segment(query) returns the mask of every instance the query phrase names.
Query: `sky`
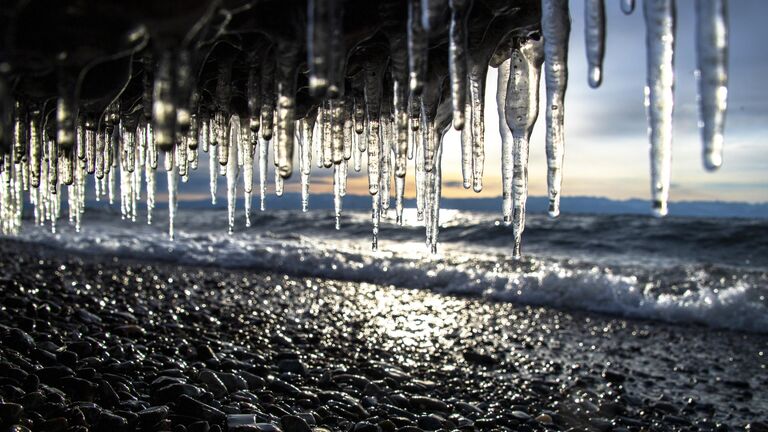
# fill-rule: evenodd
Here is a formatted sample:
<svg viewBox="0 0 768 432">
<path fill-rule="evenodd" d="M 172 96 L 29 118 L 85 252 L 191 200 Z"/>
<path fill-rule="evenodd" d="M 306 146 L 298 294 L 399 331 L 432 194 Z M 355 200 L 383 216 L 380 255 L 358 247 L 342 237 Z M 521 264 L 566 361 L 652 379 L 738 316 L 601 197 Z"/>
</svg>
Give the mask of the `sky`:
<svg viewBox="0 0 768 432">
<path fill-rule="evenodd" d="M 607 38 L 603 85 L 593 90 L 587 84 L 582 0 L 574 0 L 570 2 L 572 23 L 569 60 L 569 82 L 565 106 L 565 156 L 563 196 L 594 196 L 615 199 L 648 198 L 650 190 L 647 126 L 643 101 L 645 81 L 645 33 L 641 1 L 633 15 L 627 16 L 620 11 L 619 0 L 606 0 Z M 676 73 L 672 183 L 670 197 L 672 201 L 702 200 L 760 202 L 768 202 L 768 29 L 763 20 L 768 14 L 768 0 L 740 0 L 729 2 L 730 28 L 730 78 L 723 168 L 713 173 L 705 171 L 701 161 L 701 146 L 698 128 L 698 108 L 696 102 L 694 0 L 678 1 Z M 488 75 L 486 99 L 486 160 L 483 191 L 478 194 L 461 186 L 459 133 L 453 130 L 445 137 L 443 160 L 443 197 L 496 197 L 501 195 L 500 143 L 495 98 L 497 73 L 492 67 Z M 544 147 L 544 114 L 542 109 L 531 140 L 529 172 L 530 196 L 546 195 L 546 161 Z M 187 184 L 180 184 L 181 199 L 200 199 L 208 195 L 207 156 L 202 155 L 200 167 Z M 330 193 L 332 189 L 332 171 L 313 167 L 311 193 Z M 350 169 L 348 193 L 362 195 L 368 193 L 365 166 L 358 176 Z M 414 197 L 412 160 L 409 166 L 406 195 Z M 286 192 L 299 192 L 298 177 L 297 173 L 285 185 Z M 226 194 L 224 177 L 219 179 L 219 194 Z M 542 77 L 541 106 L 545 103 Z"/>
</svg>

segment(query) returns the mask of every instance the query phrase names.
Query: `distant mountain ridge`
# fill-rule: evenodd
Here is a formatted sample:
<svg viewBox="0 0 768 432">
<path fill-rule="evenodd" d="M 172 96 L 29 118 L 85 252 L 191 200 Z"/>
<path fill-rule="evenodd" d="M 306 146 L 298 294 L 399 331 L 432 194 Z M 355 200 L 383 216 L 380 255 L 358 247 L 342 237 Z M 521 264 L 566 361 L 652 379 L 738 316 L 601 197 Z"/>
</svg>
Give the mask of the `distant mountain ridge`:
<svg viewBox="0 0 768 432">
<path fill-rule="evenodd" d="M 757 203 L 710 201 L 674 201 L 669 204 L 670 216 L 693 217 L 731 217 L 768 219 L 768 203 Z M 650 202 L 641 199 L 615 200 L 606 198 L 581 196 L 577 197 L 562 197 L 561 208 L 564 214 L 627 214 L 650 215 Z M 441 207 L 447 209 L 455 209 L 484 212 L 501 212 L 502 197 L 493 198 L 441 198 Z M 286 193 L 281 197 L 270 195 L 266 201 L 266 209 L 287 210 L 301 208 L 301 198 L 299 193 Z M 346 195 L 343 200 L 343 208 L 347 210 L 366 210 L 371 208 L 371 197 L 361 195 Z M 333 210 L 333 196 L 329 194 L 315 194 L 310 196 L 309 208 L 319 210 Z M 544 196 L 534 196 L 528 198 L 527 209 L 530 214 L 546 213 L 548 201 Z M 210 200 L 200 200 L 198 201 L 183 201 L 178 204 L 182 208 L 211 208 Z M 416 204 L 416 199 L 406 199 L 404 203 L 406 207 L 413 208 Z M 217 207 L 226 207 L 226 197 L 217 199 Z M 258 211 L 258 196 L 253 196 L 253 211 Z M 239 198 L 237 206 L 242 210 L 243 202 Z M 395 201 L 393 196 L 390 206 L 394 209 Z"/>
</svg>

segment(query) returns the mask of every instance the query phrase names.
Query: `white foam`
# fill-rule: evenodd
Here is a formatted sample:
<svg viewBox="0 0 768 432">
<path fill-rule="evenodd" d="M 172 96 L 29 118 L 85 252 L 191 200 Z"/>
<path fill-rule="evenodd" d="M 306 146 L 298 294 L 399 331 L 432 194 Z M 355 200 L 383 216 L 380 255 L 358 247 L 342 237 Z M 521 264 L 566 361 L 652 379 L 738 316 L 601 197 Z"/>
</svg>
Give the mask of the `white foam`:
<svg viewBox="0 0 768 432">
<path fill-rule="evenodd" d="M 379 252 L 369 252 L 366 239 L 278 232 L 260 229 L 232 234 L 201 228 L 214 225 L 204 220 L 197 224 L 182 224 L 177 228 L 176 241 L 170 241 L 161 228 L 139 224 L 120 224 L 99 220 L 90 222 L 81 233 L 65 226 L 54 235 L 42 228 L 28 228 L 19 236 L 24 240 L 82 252 L 188 264 L 211 265 L 353 281 L 376 283 L 408 288 L 429 289 L 438 292 L 468 294 L 521 304 L 581 310 L 678 323 L 696 323 L 713 327 L 764 333 L 768 331 L 768 310 L 764 296 L 767 287 L 758 285 L 760 278 L 735 276 L 733 286 L 716 289 L 705 267 L 697 271 L 695 288 L 679 294 L 663 293 L 645 284 L 628 268 L 606 267 L 602 264 L 578 262 L 539 257 L 516 262 L 498 253 L 498 249 L 483 253 L 459 243 L 442 246 L 442 255 L 429 256 L 420 240 L 409 243 L 382 242 Z"/>
</svg>

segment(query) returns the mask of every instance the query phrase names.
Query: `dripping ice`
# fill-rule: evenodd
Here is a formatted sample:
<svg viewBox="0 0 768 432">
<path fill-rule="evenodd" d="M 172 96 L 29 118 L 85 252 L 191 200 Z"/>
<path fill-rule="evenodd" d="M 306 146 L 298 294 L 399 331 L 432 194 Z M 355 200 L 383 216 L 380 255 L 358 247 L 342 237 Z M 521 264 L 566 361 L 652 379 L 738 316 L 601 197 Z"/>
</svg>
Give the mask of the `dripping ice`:
<svg viewBox="0 0 768 432">
<path fill-rule="evenodd" d="M 550 216 L 560 215 L 565 153 L 565 106 L 568 77 L 568 44 L 571 20 L 567 0 L 541 0 L 541 23 L 525 28 L 494 29 L 487 22 L 481 40 L 491 48 L 478 44 L 471 0 L 408 1 L 401 13 L 404 25 L 388 32 L 391 53 L 374 43 L 360 42 L 361 56 L 344 45 L 344 2 L 311 0 L 306 5 L 307 26 L 302 40 L 284 40 L 271 33 L 248 46 L 248 55 L 237 63 L 233 52 L 217 53 L 211 89 L 196 81 L 201 74 L 198 55 L 189 45 L 138 45 L 129 54 L 136 56 L 136 95 L 127 95 L 129 85 L 96 111 L 82 101 L 74 83 L 79 71 L 62 68 L 56 72 L 56 86 L 50 107 L 13 90 L 0 75 L 0 219 L 4 234 L 21 230 L 25 197 L 31 204 L 35 223 L 55 229 L 65 207 L 69 221 L 79 231 L 86 205 L 88 179 L 92 179 L 96 200 L 119 201 L 121 218 L 137 222 L 139 203 L 145 202 L 147 223 L 153 223 L 152 212 L 156 205 L 156 169 L 166 170 L 169 236 L 174 237 L 174 224 L 180 192 L 207 152 L 210 200 L 216 205 L 220 177 L 225 176 L 228 232 L 236 231 L 236 201 L 244 197 L 245 227 L 249 227 L 253 189 L 258 180 L 260 210 L 264 211 L 270 182 L 276 195 L 282 195 L 296 158 L 300 179 L 302 211 L 308 211 L 312 178 L 332 177 L 335 226 L 342 228 L 343 197 L 347 194 L 348 176 L 366 168 L 373 229 L 373 249 L 377 248 L 381 220 L 387 218 L 393 196 L 395 221 L 402 225 L 407 182 L 415 184 L 417 219 L 424 224 L 428 249 L 437 251 L 444 133 L 451 127 L 461 132 L 461 170 L 464 188 L 482 191 L 485 159 L 484 98 L 487 66 L 498 67 L 497 108 L 502 155 L 502 217 L 514 233 L 514 256 L 520 255 L 528 186 L 528 154 L 530 145 L 545 145 Z M 651 162 L 651 195 L 654 214 L 666 215 L 669 195 L 674 97 L 675 0 L 646 0 L 641 2 L 646 25 L 647 69 L 646 96 Z M 722 165 L 728 78 L 728 33 L 727 0 L 700 0 L 696 9 L 697 78 L 703 164 L 709 171 Z M 594 88 L 603 82 L 606 31 L 605 0 L 585 0 L 586 80 Z M 547 99 L 541 101 L 546 121 L 546 143 L 530 143 L 531 131 L 539 115 L 538 83 L 543 74 Z M 635 0 L 618 0 L 622 12 L 633 13 Z M 432 37 L 446 37 L 444 49 L 436 49 Z M 247 79 L 235 79 L 239 67 L 247 70 Z"/>
</svg>

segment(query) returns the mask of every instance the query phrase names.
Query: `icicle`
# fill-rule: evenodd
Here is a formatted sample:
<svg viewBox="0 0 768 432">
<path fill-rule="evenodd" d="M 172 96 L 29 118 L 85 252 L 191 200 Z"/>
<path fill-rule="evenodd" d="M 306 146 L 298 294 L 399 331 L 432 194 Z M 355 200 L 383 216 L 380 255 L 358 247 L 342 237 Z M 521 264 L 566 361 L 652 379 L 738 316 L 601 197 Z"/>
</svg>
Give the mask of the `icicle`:
<svg viewBox="0 0 768 432">
<path fill-rule="evenodd" d="M 329 169 L 333 163 L 333 108 L 330 100 L 325 101 L 325 102 L 325 107 L 323 110 L 321 143 L 322 153 L 322 166 Z"/>
<path fill-rule="evenodd" d="M 439 217 L 441 190 L 441 174 L 442 142 L 437 147 L 435 157 L 435 165 L 432 171 L 427 173 L 428 181 L 428 188 L 426 192 L 428 196 L 426 200 L 428 204 L 426 209 L 427 215 L 427 242 L 432 254 L 437 254 L 437 248 L 439 225 Z"/>
<path fill-rule="evenodd" d="M 171 149 L 174 144 L 175 139 L 176 119 L 177 115 L 174 100 L 175 91 L 173 63 L 173 54 L 169 51 L 164 51 L 159 57 L 156 71 L 153 94 L 152 113 L 154 140 L 157 149 L 167 151 Z"/>
<path fill-rule="evenodd" d="M 155 205 L 155 195 L 156 191 L 155 174 L 155 170 L 153 170 L 149 164 L 145 164 L 144 168 L 145 170 L 146 191 L 147 219 L 147 224 L 151 225 L 152 221 L 152 215 Z"/>
<path fill-rule="evenodd" d="M 699 94 L 700 128 L 703 144 L 703 158 L 704 166 L 709 170 L 716 170 L 722 165 L 723 137 L 727 103 L 728 68 L 728 27 L 727 0 L 699 0 L 696 5 L 697 69 L 696 73 Z"/>
<path fill-rule="evenodd" d="M 104 177 L 105 169 L 105 151 L 106 145 L 104 139 L 103 134 L 99 134 L 94 130 L 85 132 L 91 135 L 91 139 L 95 141 L 95 153 L 94 172 L 97 179 L 101 179 Z M 145 141 L 146 138 L 144 132 L 138 136 Z"/>
<path fill-rule="evenodd" d="M 25 116 L 26 113 L 19 102 L 16 102 L 13 123 L 13 135 L 12 139 L 13 153 L 13 163 L 17 164 L 21 162 L 22 158 L 26 156 L 27 136 L 26 125 L 27 127 Z"/>
<path fill-rule="evenodd" d="M 396 199 L 396 223 L 401 226 L 403 225 L 403 210 L 404 202 L 403 204 L 404 197 L 405 181 L 405 177 L 395 177 Z"/>
<path fill-rule="evenodd" d="M 473 180 L 472 163 L 473 137 L 472 129 L 473 123 L 469 127 L 465 127 L 461 132 L 461 169 L 463 184 L 463 186 L 466 190 L 472 187 Z M 465 116 L 471 120 L 472 118 L 472 110 L 470 104 L 465 104 Z"/>
<path fill-rule="evenodd" d="M 599 87 L 602 81 L 602 65 L 604 56 L 605 42 L 605 13 L 604 0 L 585 0 L 585 37 L 588 66 L 588 83 L 593 88 Z"/>
<path fill-rule="evenodd" d="M 75 82 L 76 78 L 73 74 L 68 71 L 60 71 L 58 84 L 59 96 L 57 100 L 56 111 L 56 118 L 57 126 L 56 137 L 57 145 L 63 149 L 73 149 L 75 144 L 76 138 L 75 139 L 76 127 L 75 122 L 78 116 L 78 103 L 76 91 L 77 86 Z"/>
<path fill-rule="evenodd" d="M 671 171 L 672 124 L 674 97 L 675 4 L 674 0 L 644 0 L 644 13 L 646 25 L 647 73 L 646 100 L 651 146 L 652 207 L 655 215 L 660 216 L 666 215 Z"/>
<path fill-rule="evenodd" d="M 244 206 L 245 220 L 246 227 L 251 227 L 251 222 L 252 195 L 253 185 L 253 168 L 254 146 L 253 138 L 257 133 L 250 128 L 250 122 L 246 117 L 241 120 L 238 160 L 243 172 Z"/>
<path fill-rule="evenodd" d="M 337 0 L 308 0 L 307 5 L 307 19 L 308 23 L 307 36 L 307 62 L 309 66 L 309 80 L 310 94 L 314 96 L 324 96 L 329 89 L 334 95 L 339 91 L 338 86 L 337 68 L 339 53 L 340 34 L 342 25 L 342 3 Z"/>
<path fill-rule="evenodd" d="M 428 43 L 429 41 L 428 34 L 423 26 L 420 0 L 408 0 L 408 48 L 409 70 L 409 87 L 412 93 L 419 94 L 422 92 L 427 71 Z"/>
<path fill-rule="evenodd" d="M 275 172 L 275 195 L 279 197 L 283 195 L 284 191 L 284 180 L 277 170 Z"/>
<path fill-rule="evenodd" d="M 248 128 L 241 128 L 241 138 L 240 136 L 241 153 L 243 156 L 242 162 L 243 170 L 243 182 L 244 192 L 251 193 L 253 186 L 253 169 L 254 147 L 251 135 L 253 132 Z"/>
<path fill-rule="evenodd" d="M 562 180 L 562 174 L 564 150 L 564 101 L 567 84 L 568 72 L 567 68 L 568 46 L 568 41 L 570 30 L 570 20 L 567 0 L 543 0 L 541 24 L 544 40 L 547 100 L 546 119 L 547 132 L 546 139 L 546 148 L 548 171 L 547 179 L 549 200 L 549 217 L 558 217 L 560 212 L 559 208 Z"/>
<path fill-rule="evenodd" d="M 259 171 L 260 193 L 260 211 L 266 211 L 265 203 L 267 192 L 267 184 L 268 154 L 269 141 L 265 140 L 262 138 L 259 143 Z"/>
<path fill-rule="evenodd" d="M 505 112 L 509 96 L 508 93 L 508 82 L 512 79 L 511 74 L 511 65 L 512 61 L 515 57 L 513 53 L 512 58 L 509 58 L 499 65 L 497 79 L 497 93 L 496 95 L 499 131 L 500 132 L 502 147 L 501 153 L 502 179 L 502 210 L 503 220 L 506 225 L 511 224 L 513 211 L 512 189 L 513 177 L 514 172 L 513 167 L 514 160 L 512 143 L 513 139 L 511 126 L 508 123 Z M 519 74 L 523 74 L 526 72 L 518 69 L 522 66 L 515 63 L 515 73 Z M 511 95 L 520 99 L 526 98 L 527 94 Z"/>
<path fill-rule="evenodd" d="M 334 188 L 334 201 L 335 223 L 335 229 L 338 230 L 340 229 L 341 218 L 342 208 L 342 186 L 343 182 L 342 173 L 342 166 L 346 163 L 344 162 L 334 165 L 333 190 Z"/>
<path fill-rule="evenodd" d="M 354 132 L 353 123 L 353 103 L 351 98 L 346 98 L 344 107 L 343 130 L 343 157 L 345 161 L 351 160 L 354 145 L 353 136 L 355 139 L 358 135 Z"/>
<path fill-rule="evenodd" d="M 407 158 L 413 161 L 415 149 L 419 142 L 420 113 L 421 111 L 420 104 L 421 106 L 420 98 L 418 97 L 411 96 L 409 103 L 409 118 L 408 143 Z"/>
<path fill-rule="evenodd" d="M 482 180 L 484 165 L 485 154 L 484 149 L 485 145 L 484 114 L 485 85 L 487 70 L 487 65 L 475 66 L 469 76 L 469 82 L 471 114 L 472 140 L 472 167 L 473 189 L 476 193 L 482 191 Z"/>
<path fill-rule="evenodd" d="M 360 72 L 352 78 L 353 88 L 353 92 L 352 96 L 353 100 L 353 108 L 354 126 L 355 132 L 359 135 L 363 135 L 366 129 L 365 125 L 366 117 L 364 91 L 364 78 Z M 365 151 L 365 149 L 361 147 L 360 151 Z"/>
<path fill-rule="evenodd" d="M 261 65 L 262 70 L 261 73 L 261 112 L 260 127 L 261 137 L 268 142 L 272 139 L 274 123 L 275 99 L 275 57 L 274 48 L 270 48 Z"/>
<path fill-rule="evenodd" d="M 467 22 L 471 8 L 471 0 L 449 0 L 451 15 L 449 45 L 449 70 L 451 82 L 451 92 L 453 111 L 453 125 L 455 129 L 460 130 L 464 129 L 465 117 L 465 110 L 467 90 L 466 88 L 467 74 Z"/>
<path fill-rule="evenodd" d="M 301 176 L 301 189 L 302 211 L 306 212 L 308 210 L 309 194 L 309 177 L 311 172 L 312 158 L 312 153 L 313 131 L 315 124 L 314 118 L 309 114 L 306 118 L 299 120 L 298 132 L 299 136 L 299 160 Z"/>
<path fill-rule="evenodd" d="M 321 102 L 317 110 L 315 126 L 316 131 L 313 134 L 313 139 L 312 143 L 314 151 L 317 168 L 323 168 L 324 164 L 324 148 L 323 141 L 325 137 L 325 115 L 324 102 Z"/>
<path fill-rule="evenodd" d="M 203 152 L 209 152 L 209 148 L 210 126 L 210 120 L 207 115 L 201 115 L 199 131 L 199 145 Z"/>
<path fill-rule="evenodd" d="M 299 66 L 299 44 L 279 42 L 277 48 L 277 65 L 278 73 L 276 78 L 277 96 L 277 115 L 275 149 L 274 157 L 278 173 L 282 178 L 286 179 L 292 176 L 295 133 L 295 113 L 296 103 L 295 99 L 297 75 Z"/>
<path fill-rule="evenodd" d="M 380 125 L 382 89 L 381 79 L 383 66 L 372 62 L 369 62 L 364 65 L 364 93 L 367 118 L 368 134 L 367 134 L 368 168 L 369 193 L 373 195 L 377 194 L 379 190 L 380 178 L 380 168 L 382 145 L 380 138 Z"/>
<path fill-rule="evenodd" d="M 344 122 L 344 99 L 332 99 L 328 101 L 330 105 L 331 123 L 331 159 L 334 164 L 338 164 L 342 161 L 344 154 L 344 136 L 343 132 Z"/>
<path fill-rule="evenodd" d="M 408 138 L 409 127 L 408 122 L 409 118 L 408 113 L 408 92 L 405 86 L 398 81 L 395 81 L 393 91 L 393 111 L 394 117 L 393 128 L 395 156 L 395 177 L 405 177 L 407 164 Z"/>
<path fill-rule="evenodd" d="M 621 8 L 624 13 L 625 14 L 629 15 L 630 14 L 634 11 L 635 5 L 635 0 L 620 0 Z"/>
<path fill-rule="evenodd" d="M 376 119 L 371 119 L 368 123 L 369 130 L 368 135 L 368 143 L 367 147 L 368 153 L 368 171 L 369 193 L 373 195 L 379 193 L 380 175 L 380 168 L 381 160 L 380 153 L 382 145 L 381 144 L 379 134 L 379 121 Z"/>
<path fill-rule="evenodd" d="M 363 135 L 359 135 L 355 134 L 354 136 L 354 140 L 352 153 L 353 167 L 356 172 L 360 172 L 362 167 L 362 157 L 363 151 L 359 150 L 359 140 L 362 140 Z"/>
<path fill-rule="evenodd" d="M 40 185 L 40 175 L 42 152 L 42 139 L 41 135 L 43 132 L 41 129 L 41 114 L 38 109 L 34 109 L 30 112 L 29 129 L 30 165 L 29 172 L 31 185 L 36 188 Z"/>
<path fill-rule="evenodd" d="M 392 119 L 388 116 L 384 116 L 381 127 L 382 131 L 381 143 L 380 182 L 380 187 L 379 187 L 381 198 L 382 217 L 387 217 L 387 212 L 390 207 L 390 202 L 391 196 L 390 192 L 392 164 L 392 128 L 393 124 Z"/>
<path fill-rule="evenodd" d="M 417 220 L 421 222 L 424 218 L 425 199 L 426 187 L 426 180 L 423 139 L 419 139 L 416 145 L 415 152 L 415 179 L 416 187 L 417 209 Z M 419 138 L 423 138 L 423 134 L 419 133 Z"/>
<path fill-rule="evenodd" d="M 177 191 L 178 179 L 175 164 L 171 163 L 171 169 L 167 171 L 168 199 L 169 229 L 169 236 L 172 242 L 175 238 L 174 225 L 177 207 Z M 170 157 L 171 153 L 166 151 L 166 158 Z"/>
<path fill-rule="evenodd" d="M 217 149 L 219 165 L 222 167 L 226 166 L 228 162 L 229 153 L 229 141 L 230 123 L 231 119 L 222 112 L 220 111 L 215 114 L 215 123 L 217 124 L 216 129 L 218 133 L 217 138 Z M 223 175 L 226 169 L 219 168 L 219 172 Z"/>
<path fill-rule="evenodd" d="M 236 187 L 239 173 L 238 158 L 239 145 L 241 140 L 240 133 L 240 119 L 238 115 L 233 115 L 230 120 L 229 129 L 229 142 L 227 147 L 229 152 L 226 175 L 227 179 L 228 233 L 233 234 L 235 222 L 236 198 L 237 200 Z"/>
<path fill-rule="evenodd" d="M 218 152 L 216 149 L 212 149 L 209 152 L 209 186 L 211 197 L 211 204 L 216 206 L 216 199 L 218 179 L 218 171 L 219 167 L 218 158 Z"/>
<path fill-rule="evenodd" d="M 512 224 L 514 238 L 513 257 L 521 257 L 521 239 L 525 224 L 525 217 L 528 188 L 528 160 L 530 136 L 538 116 L 539 104 L 539 87 L 541 67 L 544 55 L 542 40 L 530 39 L 522 41 L 512 52 L 511 59 L 502 64 L 499 73 L 499 104 L 504 107 L 504 112 L 500 114 L 500 123 L 504 123 L 512 132 L 512 146 L 510 150 L 508 139 L 502 151 L 504 202 L 504 222 Z M 502 81 L 502 75 L 509 75 L 506 85 Z"/>
<path fill-rule="evenodd" d="M 188 138 L 186 136 L 182 138 L 180 143 L 175 148 L 176 155 L 175 160 L 177 164 L 177 172 L 185 183 L 188 176 L 188 162 L 189 164 L 188 155 Z"/>
<path fill-rule="evenodd" d="M 424 170 L 427 172 L 431 172 L 434 166 L 434 161 L 436 149 L 436 140 L 434 128 L 434 122 L 429 120 L 426 115 L 422 112 L 422 128 L 421 126 L 424 154 Z"/>
</svg>

